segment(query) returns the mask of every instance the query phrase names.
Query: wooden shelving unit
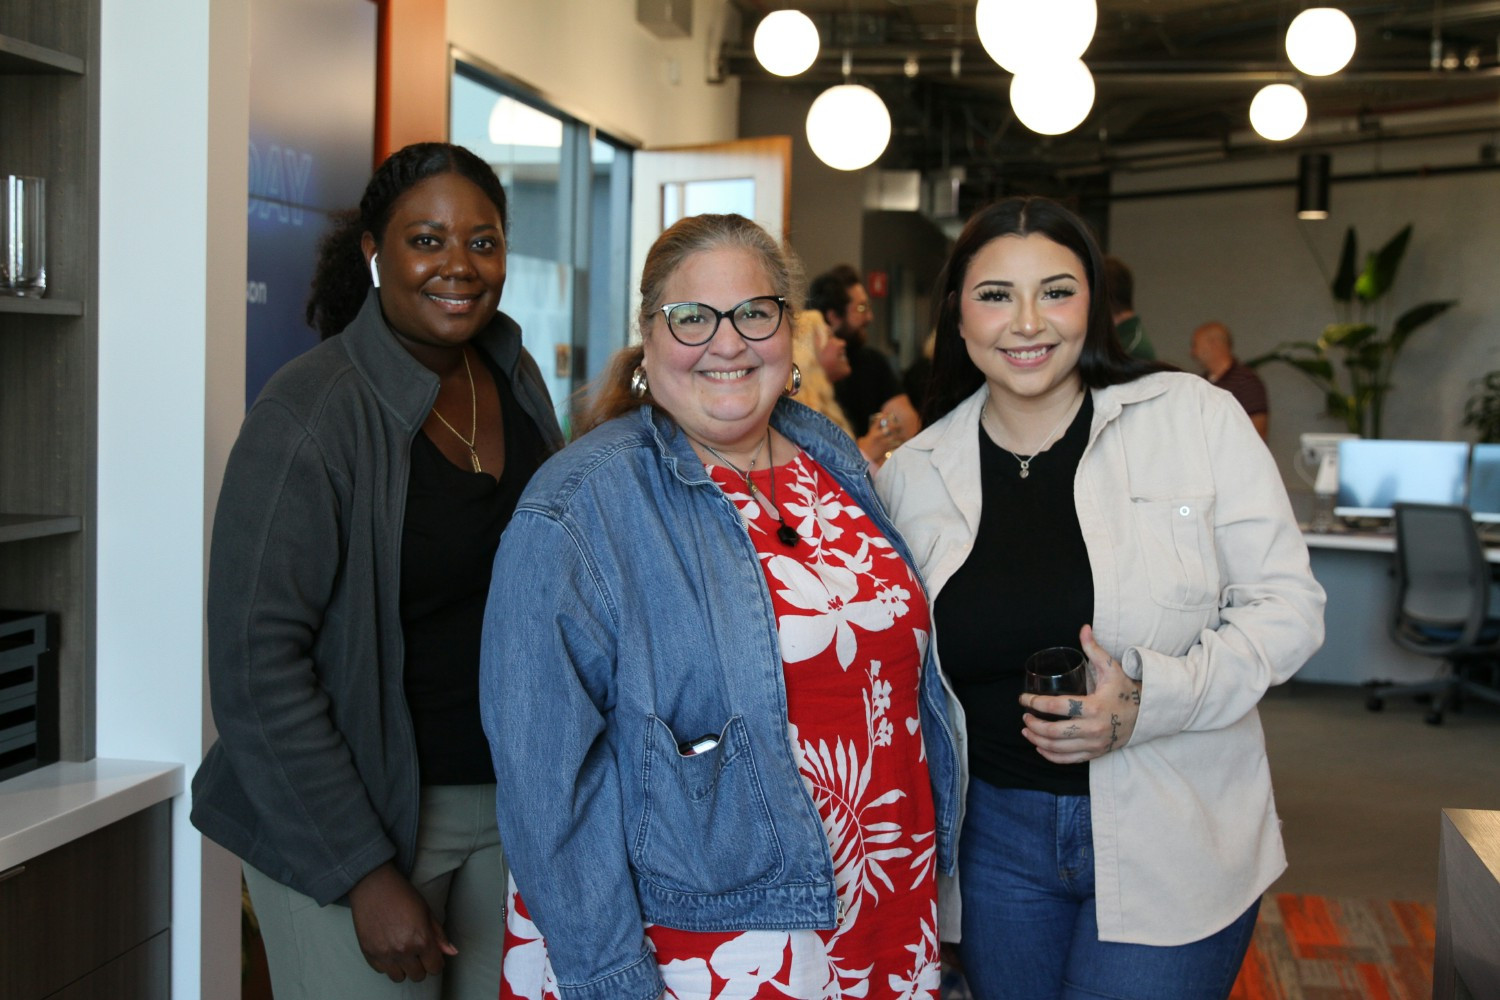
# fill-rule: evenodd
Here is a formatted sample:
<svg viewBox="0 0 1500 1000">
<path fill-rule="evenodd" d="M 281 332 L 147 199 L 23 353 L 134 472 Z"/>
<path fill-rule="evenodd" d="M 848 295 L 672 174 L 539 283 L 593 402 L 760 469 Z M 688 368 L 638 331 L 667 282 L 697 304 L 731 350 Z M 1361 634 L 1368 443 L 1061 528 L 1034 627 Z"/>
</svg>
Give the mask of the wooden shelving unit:
<svg viewBox="0 0 1500 1000">
<path fill-rule="evenodd" d="M 97 424 L 97 295 L 99 151 L 99 0 L 5 0 L 0 12 L 0 174 L 35 174 L 47 180 L 48 293 L 41 299 L 0 297 L 0 609 L 53 612 L 57 617 L 61 752 L 65 760 L 89 760 L 95 748 L 95 521 Z"/>
</svg>

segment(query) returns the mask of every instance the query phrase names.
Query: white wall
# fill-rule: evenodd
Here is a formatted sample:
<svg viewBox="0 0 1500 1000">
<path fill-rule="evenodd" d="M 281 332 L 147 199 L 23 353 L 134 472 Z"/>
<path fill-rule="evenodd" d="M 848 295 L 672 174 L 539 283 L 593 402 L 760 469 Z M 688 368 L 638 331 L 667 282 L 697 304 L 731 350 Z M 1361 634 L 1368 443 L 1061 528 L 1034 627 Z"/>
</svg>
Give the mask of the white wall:
<svg viewBox="0 0 1500 1000">
<path fill-rule="evenodd" d="M 739 81 L 708 82 L 708 60 L 725 30 L 737 30 L 730 4 L 722 0 L 693 0 L 692 37 L 661 40 L 636 21 L 636 0 L 447 0 L 449 43 L 530 88 L 563 111 L 623 138 L 653 147 L 723 141 L 737 137 Z"/>
<path fill-rule="evenodd" d="M 1413 335 L 1398 361 L 1386 407 L 1383 436 L 1416 439 L 1468 439 L 1461 415 L 1474 379 L 1500 363 L 1500 171 L 1339 182 L 1338 176 L 1478 162 L 1480 138 L 1421 143 L 1398 143 L 1333 153 L 1330 218 L 1319 222 L 1297 221 L 1293 187 L 1174 195 L 1113 201 L 1110 214 L 1109 247 L 1133 268 L 1136 306 L 1161 357 L 1191 369 L 1188 340 L 1195 326 L 1215 318 L 1231 327 L 1241 359 L 1261 354 L 1285 340 L 1315 340 L 1325 325 L 1338 319 L 1328 288 L 1347 226 L 1356 228 L 1361 253 L 1378 248 L 1410 221 L 1415 229 L 1381 329 L 1407 308 L 1432 299 L 1458 299 L 1460 304 Z M 1306 378 L 1284 365 L 1262 367 L 1272 402 L 1270 446 L 1291 486 L 1301 485 L 1290 467 L 1299 432 L 1345 429 L 1322 413 L 1322 394 Z M 1244 165 L 1116 176 L 1116 194 L 1268 179 L 1295 179 L 1295 159 L 1277 158 Z"/>
<path fill-rule="evenodd" d="M 206 530 L 228 446 L 243 411 L 249 0 L 104 0 L 102 7 L 99 284 L 97 744 L 98 756 L 182 762 L 190 776 L 209 742 L 202 650 Z M 189 823 L 187 795 L 173 801 L 172 994 L 226 1000 L 239 995 L 239 867 L 205 843 Z"/>
</svg>

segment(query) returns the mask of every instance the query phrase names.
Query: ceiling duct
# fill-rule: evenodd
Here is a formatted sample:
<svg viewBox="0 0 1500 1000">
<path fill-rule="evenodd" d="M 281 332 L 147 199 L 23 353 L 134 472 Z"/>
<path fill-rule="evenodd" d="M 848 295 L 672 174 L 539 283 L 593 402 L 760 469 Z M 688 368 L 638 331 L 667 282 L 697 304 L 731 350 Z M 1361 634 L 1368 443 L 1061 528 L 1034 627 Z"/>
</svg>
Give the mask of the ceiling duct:
<svg viewBox="0 0 1500 1000">
<path fill-rule="evenodd" d="M 693 0 L 637 0 L 637 22 L 660 39 L 678 39 L 690 37 L 692 33 Z"/>
</svg>

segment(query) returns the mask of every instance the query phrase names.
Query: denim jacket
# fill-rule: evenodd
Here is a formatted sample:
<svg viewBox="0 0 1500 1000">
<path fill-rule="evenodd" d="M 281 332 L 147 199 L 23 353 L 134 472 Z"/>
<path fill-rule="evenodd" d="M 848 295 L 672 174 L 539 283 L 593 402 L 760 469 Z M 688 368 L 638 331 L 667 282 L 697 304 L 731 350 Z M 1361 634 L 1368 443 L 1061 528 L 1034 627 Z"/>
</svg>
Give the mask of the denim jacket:
<svg viewBox="0 0 1500 1000">
<path fill-rule="evenodd" d="M 833 928 L 840 918 L 829 845 L 790 739 L 783 668 L 772 601 L 757 554 L 736 508 L 709 477 L 685 436 L 671 419 L 645 406 L 587 434 L 544 465 L 523 495 L 496 557 L 482 648 L 481 703 L 498 781 L 497 812 L 506 853 L 522 897 L 544 936 L 563 1000 L 655 1000 L 664 986 L 642 930 L 643 921 L 696 931 Z M 771 424 L 826 468 L 911 564 L 911 556 L 876 496 L 863 458 L 848 435 L 800 403 L 779 400 Z M 930 650 L 921 675 L 921 724 L 934 797 L 940 871 L 952 873 L 957 799 L 956 751 Z M 718 746 L 693 756 L 680 755 L 679 742 L 715 734 Z"/>
</svg>

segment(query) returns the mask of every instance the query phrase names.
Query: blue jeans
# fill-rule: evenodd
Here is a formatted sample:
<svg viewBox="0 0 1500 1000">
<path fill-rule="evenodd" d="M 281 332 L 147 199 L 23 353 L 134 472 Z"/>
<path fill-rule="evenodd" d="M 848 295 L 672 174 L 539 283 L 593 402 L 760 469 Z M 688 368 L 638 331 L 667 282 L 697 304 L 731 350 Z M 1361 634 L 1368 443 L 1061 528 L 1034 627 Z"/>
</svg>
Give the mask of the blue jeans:
<svg viewBox="0 0 1500 1000">
<path fill-rule="evenodd" d="M 997 788 L 976 779 L 970 782 L 959 853 L 963 913 L 961 955 L 966 977 L 976 1000 L 1029 1000 L 1101 998 L 1116 1000 L 1224 1000 L 1233 986 L 1254 929 L 1260 901 L 1220 932 L 1188 945 L 1163 947 L 1099 941 L 1096 915 L 1090 801 L 1087 796 L 1061 796 L 1035 791 Z"/>
</svg>

